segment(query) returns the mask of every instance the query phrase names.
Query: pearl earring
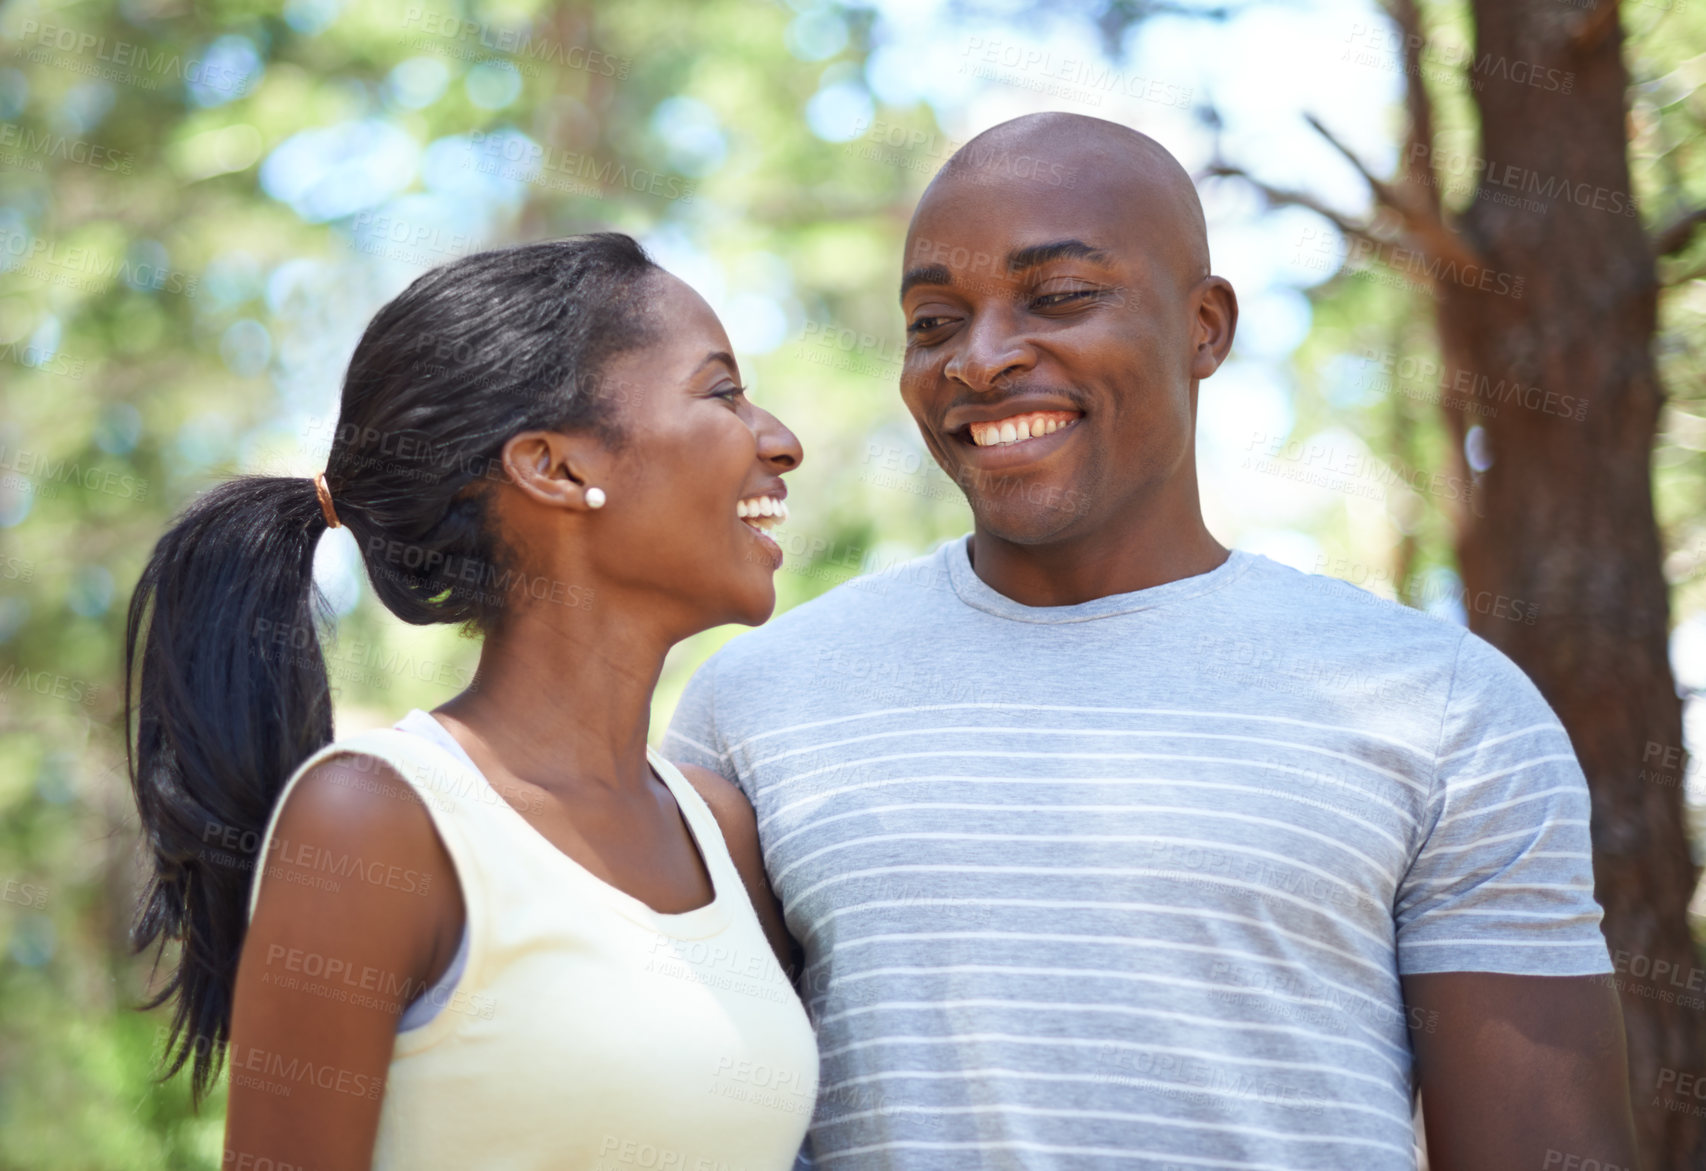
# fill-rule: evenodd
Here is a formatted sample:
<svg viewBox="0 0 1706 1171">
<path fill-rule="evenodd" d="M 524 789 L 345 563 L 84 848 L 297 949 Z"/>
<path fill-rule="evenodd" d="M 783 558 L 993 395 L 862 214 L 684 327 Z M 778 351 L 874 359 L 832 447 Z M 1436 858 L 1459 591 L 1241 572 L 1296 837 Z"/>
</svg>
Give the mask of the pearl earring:
<svg viewBox="0 0 1706 1171">
<path fill-rule="evenodd" d="M 585 501 L 588 508 L 595 509 L 602 508 L 606 501 L 606 495 L 602 489 L 595 486 L 587 489 L 585 493 Z"/>
</svg>

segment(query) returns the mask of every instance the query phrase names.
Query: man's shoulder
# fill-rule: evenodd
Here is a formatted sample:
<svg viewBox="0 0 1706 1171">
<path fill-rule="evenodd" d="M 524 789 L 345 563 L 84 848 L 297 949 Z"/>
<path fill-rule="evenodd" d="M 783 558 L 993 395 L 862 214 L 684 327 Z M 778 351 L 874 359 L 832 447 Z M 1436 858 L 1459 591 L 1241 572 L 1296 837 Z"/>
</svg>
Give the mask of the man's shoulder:
<svg viewBox="0 0 1706 1171">
<path fill-rule="evenodd" d="M 717 655 L 731 665 L 755 656 L 773 661 L 778 652 L 840 641 L 846 638 L 871 638 L 888 629 L 916 628 L 921 611 L 952 597 L 952 587 L 946 573 L 942 547 L 931 552 L 846 581 L 778 615 L 764 625 L 737 635 L 720 649 Z"/>
<path fill-rule="evenodd" d="M 1366 639 L 1372 641 L 1394 640 L 1454 657 L 1465 634 L 1465 626 L 1411 605 L 1383 597 L 1340 577 L 1303 571 L 1260 555 L 1251 554 L 1252 566 L 1243 583 L 1247 597 L 1254 598 L 1272 618 L 1283 618 L 1287 628 L 1302 634 L 1329 633 L 1336 638 Z"/>
</svg>

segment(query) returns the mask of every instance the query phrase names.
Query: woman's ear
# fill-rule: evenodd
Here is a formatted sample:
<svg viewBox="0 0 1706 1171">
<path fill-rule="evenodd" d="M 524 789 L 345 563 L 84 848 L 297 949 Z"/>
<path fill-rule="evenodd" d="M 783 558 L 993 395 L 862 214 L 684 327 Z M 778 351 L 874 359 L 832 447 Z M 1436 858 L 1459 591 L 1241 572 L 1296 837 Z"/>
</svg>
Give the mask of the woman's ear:
<svg viewBox="0 0 1706 1171">
<path fill-rule="evenodd" d="M 500 459 L 506 477 L 530 499 L 542 505 L 585 511 L 601 506 L 587 503 L 587 490 L 599 484 L 599 471 L 606 467 L 608 454 L 595 438 L 548 431 L 525 431 L 512 436 L 503 446 Z"/>
</svg>

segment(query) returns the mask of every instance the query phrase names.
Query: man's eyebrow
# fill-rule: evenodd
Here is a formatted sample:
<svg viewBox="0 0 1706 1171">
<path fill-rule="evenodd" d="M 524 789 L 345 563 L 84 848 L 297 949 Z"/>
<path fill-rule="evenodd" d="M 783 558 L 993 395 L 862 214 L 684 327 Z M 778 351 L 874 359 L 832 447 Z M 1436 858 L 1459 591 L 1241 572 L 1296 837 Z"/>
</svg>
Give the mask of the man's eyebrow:
<svg viewBox="0 0 1706 1171">
<path fill-rule="evenodd" d="M 1107 250 L 1074 237 L 1012 250 L 1006 257 L 1007 268 L 1012 273 L 1039 266 L 1053 260 L 1067 258 L 1084 258 L 1100 264 L 1110 263 L 1113 255 Z M 947 267 L 938 264 L 918 267 L 910 270 L 904 275 L 900 288 L 900 296 L 903 300 L 908 290 L 918 284 L 932 284 L 952 287 L 952 274 Z"/>
<path fill-rule="evenodd" d="M 949 286 L 953 284 L 951 273 L 945 266 L 937 264 L 917 267 L 907 271 L 903 277 L 900 288 L 900 297 L 903 298 L 910 288 L 919 284 L 932 284 Z"/>
<path fill-rule="evenodd" d="M 1008 254 L 1006 260 L 1008 271 L 1014 272 L 1038 266 L 1053 260 L 1067 258 L 1083 258 L 1106 265 L 1112 258 L 1107 250 L 1075 238 L 1071 238 L 1015 249 Z"/>
</svg>

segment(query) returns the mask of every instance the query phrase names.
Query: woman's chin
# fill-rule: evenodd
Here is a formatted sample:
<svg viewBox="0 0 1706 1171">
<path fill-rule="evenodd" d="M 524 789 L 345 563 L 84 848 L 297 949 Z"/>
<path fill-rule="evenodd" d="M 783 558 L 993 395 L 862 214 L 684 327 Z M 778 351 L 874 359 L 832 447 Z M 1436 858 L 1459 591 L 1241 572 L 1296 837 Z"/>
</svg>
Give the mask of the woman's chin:
<svg viewBox="0 0 1706 1171">
<path fill-rule="evenodd" d="M 692 598 L 700 617 L 697 629 L 704 630 L 727 624 L 751 626 L 763 625 L 773 615 L 776 605 L 776 591 L 770 570 L 764 570 L 761 574 L 748 565 L 736 581 L 718 581 Z"/>
<path fill-rule="evenodd" d="M 743 616 L 737 621 L 750 626 L 758 626 L 768 621 L 775 611 L 776 601 L 776 593 L 773 577 L 767 574 L 761 588 L 755 592 L 743 608 Z"/>
</svg>

